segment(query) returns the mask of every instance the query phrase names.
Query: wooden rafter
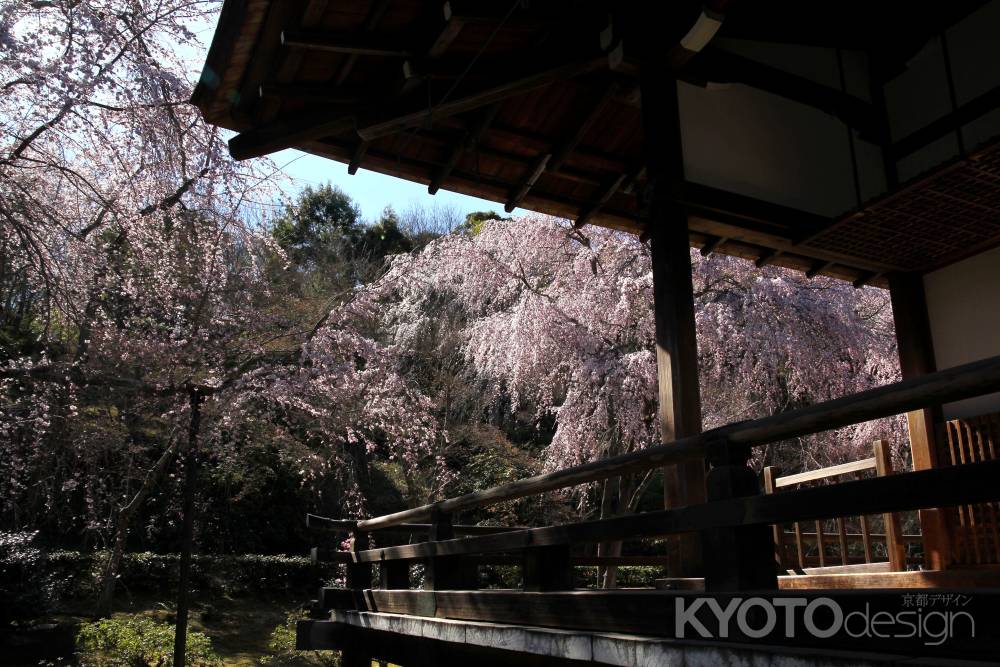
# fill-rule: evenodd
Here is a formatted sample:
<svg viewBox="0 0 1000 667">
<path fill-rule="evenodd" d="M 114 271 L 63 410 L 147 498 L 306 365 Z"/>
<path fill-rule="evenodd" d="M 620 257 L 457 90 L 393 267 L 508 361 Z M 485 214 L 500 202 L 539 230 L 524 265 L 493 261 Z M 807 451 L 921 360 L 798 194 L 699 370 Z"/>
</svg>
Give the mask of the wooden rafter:
<svg viewBox="0 0 1000 667">
<path fill-rule="evenodd" d="M 568 79 L 606 67 L 606 59 L 602 56 L 580 58 L 513 77 L 506 81 L 479 87 L 442 102 L 409 110 L 392 109 L 373 116 L 359 124 L 358 135 L 369 140 L 426 123 L 432 122 L 436 119 L 470 111 L 547 86 L 553 82 Z"/>
<path fill-rule="evenodd" d="M 358 143 L 348 167 L 348 173 L 352 175 L 356 174 L 368 150 L 370 143 L 361 139 Z"/>
<path fill-rule="evenodd" d="M 606 59 L 602 56 L 579 59 L 550 67 L 500 83 L 472 90 L 433 106 L 417 105 L 405 100 L 390 104 L 386 110 L 382 104 L 345 111 L 319 111 L 281 119 L 238 135 L 229 141 L 231 154 L 237 159 L 257 157 L 303 143 L 342 133 L 354 127 L 361 138 L 368 141 L 442 118 L 474 110 L 545 86 L 553 82 L 600 69 L 606 66 Z"/>
<path fill-rule="evenodd" d="M 762 268 L 770 263 L 775 259 L 782 254 L 782 250 L 772 249 L 767 249 L 755 260 L 755 266 L 758 268 Z"/>
<path fill-rule="evenodd" d="M 634 169 L 620 173 L 612 179 L 608 185 L 603 189 L 601 194 L 596 201 L 584 208 L 573 224 L 575 228 L 579 228 L 589 223 L 591 219 L 601 211 L 615 194 L 620 191 L 627 192 L 631 190 L 638 177 L 645 170 L 643 169 Z"/>
<path fill-rule="evenodd" d="M 705 244 L 700 248 L 700 254 L 704 257 L 708 257 L 729 239 L 719 236 L 714 237 L 709 237 Z"/>
<path fill-rule="evenodd" d="M 281 33 L 280 40 L 282 45 L 286 47 L 362 56 L 376 56 L 406 58 L 413 55 L 411 51 L 399 47 L 399 39 L 376 38 L 368 34 L 344 33 L 339 34 L 315 31 L 298 31 L 286 30 Z"/>
<path fill-rule="evenodd" d="M 606 87 L 597 100 L 571 133 L 567 134 L 559 144 L 550 151 L 539 155 L 530 169 L 526 171 L 524 178 L 512 191 L 511 195 L 505 205 L 505 212 L 513 211 L 534 185 L 539 177 L 547 170 L 554 172 L 558 171 L 604 112 L 608 104 L 618 95 L 619 86 L 613 82 Z"/>
<path fill-rule="evenodd" d="M 290 99 L 299 99 L 311 102 L 319 102 L 329 104 L 358 105 L 363 100 L 363 94 L 360 90 L 333 86 L 324 84 L 318 85 L 263 83 L 258 88 L 258 93 L 261 98 L 273 98 L 281 100 Z"/>
<path fill-rule="evenodd" d="M 474 124 L 463 131 L 462 138 L 452 147 L 446 160 L 435 172 L 428 187 L 428 193 L 432 195 L 436 193 L 449 176 L 461 157 L 463 153 L 474 149 L 494 119 L 499 108 L 499 104 L 494 104 L 484 109 Z"/>
<path fill-rule="evenodd" d="M 260 83 L 270 77 L 271 73 L 277 69 L 276 62 L 280 47 L 281 32 L 291 23 L 301 21 L 301 4 L 293 2 L 271 3 L 258 40 L 254 47 L 253 52 L 243 77 L 239 92 L 233 99 L 231 109 L 233 117 L 247 122 L 251 121 L 255 108 L 261 100 L 258 94 Z"/>
<path fill-rule="evenodd" d="M 812 278 L 826 271 L 833 266 L 834 262 L 828 261 L 818 262 L 812 267 L 805 272 L 806 278 Z"/>
<path fill-rule="evenodd" d="M 367 15 L 363 29 L 363 32 L 369 33 L 375 30 L 382 18 L 389 5 L 389 0 L 377 0 Z M 339 86 L 344 83 L 356 64 L 358 56 L 357 54 L 350 54 L 340 67 L 333 81 Z"/>
</svg>

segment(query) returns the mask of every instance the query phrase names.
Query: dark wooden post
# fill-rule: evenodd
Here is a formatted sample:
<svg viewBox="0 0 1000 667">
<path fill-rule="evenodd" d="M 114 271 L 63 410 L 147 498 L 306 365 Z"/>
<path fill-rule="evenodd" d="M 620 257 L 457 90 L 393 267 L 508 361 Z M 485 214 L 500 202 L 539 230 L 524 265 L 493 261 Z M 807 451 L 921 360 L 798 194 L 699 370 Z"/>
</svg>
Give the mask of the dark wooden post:
<svg viewBox="0 0 1000 667">
<path fill-rule="evenodd" d="M 408 589 L 410 584 L 409 573 L 409 563 L 406 561 L 385 561 L 380 563 L 379 576 L 380 582 L 379 584 L 381 589 Z"/>
<path fill-rule="evenodd" d="M 902 571 L 906 569 L 905 545 L 902 540 L 902 531 L 901 524 L 898 514 L 891 512 L 884 514 L 886 548 L 891 571 Z M 891 454 L 888 441 L 879 439 L 875 441 L 873 447 L 877 476 L 884 476 L 892 474 Z"/>
<path fill-rule="evenodd" d="M 530 547 L 525 549 L 522 554 L 523 587 L 525 591 L 549 591 L 570 590 L 573 586 L 572 568 L 570 562 L 570 550 L 569 545 L 552 545 L 550 546 Z"/>
<path fill-rule="evenodd" d="M 913 274 L 891 274 L 889 283 L 901 373 L 904 380 L 928 374 L 936 370 L 932 339 L 922 276 Z M 940 407 L 912 411 L 907 414 L 907 419 L 913 466 L 914 470 L 924 470 L 940 466 L 934 425 L 939 419 Z M 945 512 L 940 509 L 925 509 L 919 511 L 924 553 L 924 566 L 930 569 L 946 569 L 950 564 L 950 535 Z"/>
<path fill-rule="evenodd" d="M 714 592 L 723 591 L 777 590 L 777 576 L 774 552 L 774 535 L 766 524 L 703 530 L 705 584 L 706 591 Z M 749 448 L 732 446 L 720 440 L 709 447 L 711 467 L 707 477 L 707 493 L 710 501 L 762 494 L 757 474 L 747 465 L 751 452 Z"/>
<path fill-rule="evenodd" d="M 361 610 L 365 609 L 364 590 L 371 588 L 373 568 L 371 562 L 360 562 L 353 560 L 347 564 L 346 586 L 354 592 L 355 604 L 357 609 Z M 369 533 L 352 530 L 350 536 L 350 551 L 352 555 L 370 548 L 370 538 Z"/>
<path fill-rule="evenodd" d="M 687 212 L 674 200 L 684 181 L 684 172 L 676 80 L 668 67 L 665 54 L 645 53 L 640 68 L 640 80 L 647 183 L 642 209 L 642 220 L 650 240 L 659 395 L 659 419 L 662 442 L 667 443 L 701 432 L 701 418 L 696 335 Z M 667 509 L 705 501 L 705 471 L 703 463 L 696 461 L 664 468 L 664 499 Z M 697 576 L 701 574 L 701 546 L 695 534 L 672 537 L 670 576 Z"/>
<path fill-rule="evenodd" d="M 478 571 L 474 562 L 470 561 L 467 556 L 437 556 L 425 560 L 425 575 L 424 586 L 425 590 L 470 590 L 478 588 Z M 441 541 L 455 538 L 451 515 L 435 511 L 431 518 L 429 541 Z"/>
<path fill-rule="evenodd" d="M 775 524 L 773 527 L 773 536 L 775 547 L 775 559 L 781 571 L 785 572 L 788 568 L 784 536 L 784 528 L 782 524 Z M 776 466 L 766 466 L 763 471 L 764 494 L 774 494 L 777 490 L 777 479 L 781 473 L 781 469 Z"/>
</svg>

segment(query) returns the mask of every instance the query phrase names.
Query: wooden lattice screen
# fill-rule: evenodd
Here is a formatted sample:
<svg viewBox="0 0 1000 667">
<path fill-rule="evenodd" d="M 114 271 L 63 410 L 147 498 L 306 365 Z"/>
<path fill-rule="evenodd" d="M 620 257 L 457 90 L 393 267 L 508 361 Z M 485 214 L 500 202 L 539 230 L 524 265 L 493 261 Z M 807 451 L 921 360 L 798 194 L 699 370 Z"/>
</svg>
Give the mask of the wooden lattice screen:
<svg viewBox="0 0 1000 667">
<path fill-rule="evenodd" d="M 983 503 L 946 509 L 951 535 L 952 565 L 981 565 L 1000 564 L 1000 529 L 997 524 L 1000 511 L 996 503 Z M 941 463 L 955 465 L 994 460 L 1000 447 L 1000 412 L 976 417 L 946 421 L 939 430 L 938 445 L 943 455 L 940 459 Z"/>
</svg>

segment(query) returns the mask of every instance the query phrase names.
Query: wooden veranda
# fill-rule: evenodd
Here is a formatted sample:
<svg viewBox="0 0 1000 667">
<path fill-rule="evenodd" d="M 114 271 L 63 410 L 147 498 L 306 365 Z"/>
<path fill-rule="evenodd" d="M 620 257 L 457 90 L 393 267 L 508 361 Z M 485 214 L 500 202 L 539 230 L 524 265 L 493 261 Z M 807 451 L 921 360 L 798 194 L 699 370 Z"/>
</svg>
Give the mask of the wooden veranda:
<svg viewBox="0 0 1000 667">
<path fill-rule="evenodd" d="M 717 0 L 662 3 L 552 0 L 227 0 L 194 99 L 208 121 L 233 131 L 230 152 L 242 160 L 293 147 L 346 164 L 349 174 L 368 169 L 498 202 L 635 234 L 649 244 L 653 270 L 662 445 L 387 516 L 351 522 L 311 517 L 311 525 L 353 535 L 351 551 L 315 554 L 347 563 L 348 586 L 319 592 L 316 619 L 299 625 L 299 646 L 343 648 L 345 664 L 364 664 L 372 656 L 408 666 L 472 661 L 488 664 L 675 664 L 728 661 L 897 662 L 921 656 L 987 659 L 998 646 L 996 625 L 1000 444 L 1000 165 L 1000 0 L 962 0 L 906 6 L 846 0 L 752 2 Z M 701 432 L 690 247 L 890 290 L 903 382 L 786 414 Z M 763 596 L 773 608 L 831 600 L 846 615 L 863 608 L 893 614 L 930 591 L 955 601 L 978 623 L 975 641 L 932 643 L 909 637 L 810 635 L 803 615 L 769 628 L 767 610 L 746 612 L 752 623 L 684 635 L 685 605 L 701 605 L 697 622 L 711 624 L 710 609 Z M 837 482 L 814 488 L 791 488 L 807 478 L 769 473 L 762 481 L 745 465 L 754 446 L 899 413 L 907 414 L 913 471 L 893 473 L 878 461 L 809 474 Z M 461 513 L 493 503 L 663 466 L 666 509 L 604 520 L 543 527 L 469 527 L 453 523 Z M 577 565 L 665 564 L 669 575 L 658 590 L 576 590 L 572 572 Z M 580 550 L 585 543 L 671 535 L 662 556 L 598 558 Z M 845 516 L 883 515 L 884 563 L 874 563 L 870 526 L 861 522 L 862 562 L 851 562 Z M 524 585 L 518 590 L 478 590 L 476 568 L 489 563 L 519 564 Z M 893 524 L 892 513 L 919 510 L 920 535 L 903 535 Z M 424 590 L 411 590 L 412 565 L 423 565 Z M 825 562 L 828 537 L 839 549 L 839 562 Z M 793 529 L 794 550 L 785 549 L 783 525 Z M 878 475 L 848 482 L 842 476 L 867 470 Z M 904 545 L 920 544 L 919 560 Z M 399 533 L 419 540 L 400 545 Z"/>
</svg>

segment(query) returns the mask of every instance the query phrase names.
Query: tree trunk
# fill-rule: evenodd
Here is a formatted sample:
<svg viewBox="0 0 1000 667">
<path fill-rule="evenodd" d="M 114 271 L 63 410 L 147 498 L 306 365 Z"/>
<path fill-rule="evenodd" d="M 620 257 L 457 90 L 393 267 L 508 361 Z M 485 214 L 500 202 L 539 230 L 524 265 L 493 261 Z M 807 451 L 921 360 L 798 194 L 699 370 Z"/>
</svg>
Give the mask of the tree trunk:
<svg viewBox="0 0 1000 667">
<path fill-rule="evenodd" d="M 148 470 L 142 484 L 128 504 L 120 508 L 116 517 L 115 534 L 111 552 L 103 569 L 100 595 L 98 601 L 97 610 L 98 616 L 106 616 L 110 614 L 120 566 L 126 545 L 131 520 L 139 508 L 152 491 L 159 483 L 175 458 L 178 444 L 174 440 L 161 455 L 153 467 Z"/>
<path fill-rule="evenodd" d="M 200 425 L 200 405 L 203 397 L 194 389 L 190 395 L 190 403 L 191 415 L 185 459 L 185 476 L 182 541 L 176 615 L 173 663 L 174 667 L 185 667 L 186 637 L 188 620 L 189 602 L 190 574 L 194 527 L 194 504 L 197 479 L 197 442 Z"/>
</svg>

